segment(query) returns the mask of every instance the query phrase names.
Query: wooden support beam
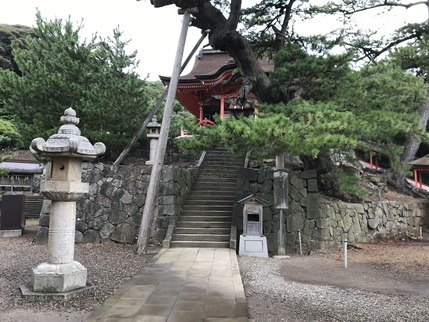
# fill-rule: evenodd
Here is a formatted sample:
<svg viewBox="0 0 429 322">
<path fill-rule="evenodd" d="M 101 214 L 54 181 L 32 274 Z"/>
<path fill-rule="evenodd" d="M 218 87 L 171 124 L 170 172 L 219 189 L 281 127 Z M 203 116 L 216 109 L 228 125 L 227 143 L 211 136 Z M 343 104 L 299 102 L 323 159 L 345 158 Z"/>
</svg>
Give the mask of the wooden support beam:
<svg viewBox="0 0 429 322">
<path fill-rule="evenodd" d="M 120 165 L 125 158 L 128 154 L 131 149 L 143 133 L 146 128 L 148 124 L 159 110 L 163 101 L 166 97 L 168 92 L 168 86 L 162 94 L 158 99 L 154 107 L 141 125 L 132 138 L 128 144 L 121 153 L 115 161 L 113 165 Z M 190 53 L 181 67 L 180 73 L 184 70 L 196 51 L 199 47 L 207 35 L 207 31 L 203 31 L 202 35 Z"/>
<path fill-rule="evenodd" d="M 155 207 L 155 202 L 158 190 L 166 149 L 171 120 L 176 92 L 181 69 L 181 63 L 185 46 L 187 33 L 190 21 L 190 12 L 186 9 L 183 16 L 181 31 L 177 48 L 174 66 L 167 96 L 166 104 L 164 111 L 161 130 L 154 162 L 152 169 L 148 187 L 146 199 L 143 211 L 136 249 L 137 254 L 144 254 L 147 250 L 150 225 L 152 221 Z"/>
</svg>

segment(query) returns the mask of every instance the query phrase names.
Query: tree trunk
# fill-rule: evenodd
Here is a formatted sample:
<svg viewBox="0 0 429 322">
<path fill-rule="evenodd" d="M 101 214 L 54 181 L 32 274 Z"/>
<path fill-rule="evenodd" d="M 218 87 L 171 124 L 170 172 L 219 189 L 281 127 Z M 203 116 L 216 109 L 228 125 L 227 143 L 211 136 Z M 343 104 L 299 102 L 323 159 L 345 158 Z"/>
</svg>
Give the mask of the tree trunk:
<svg viewBox="0 0 429 322">
<path fill-rule="evenodd" d="M 404 151 L 401 156 L 400 160 L 405 163 L 413 160 L 420 146 L 421 141 L 418 137 L 411 135 L 406 140 L 404 144 Z M 393 172 L 390 176 L 390 182 L 396 189 L 400 190 L 405 191 L 407 186 L 406 177 L 405 173 Z M 419 122 L 419 129 L 426 129 L 429 117 L 429 92 L 427 102 L 420 107 L 418 113 L 420 119 Z"/>
<path fill-rule="evenodd" d="M 401 156 L 401 161 L 406 162 L 412 161 L 414 158 L 419 148 L 421 141 L 421 140 L 413 136 L 410 136 L 406 141 L 404 145 L 405 147 L 403 154 Z M 418 113 L 420 118 L 419 127 L 421 129 L 426 129 L 429 117 L 429 92 L 428 94 L 428 101 L 420 107 Z"/>
<path fill-rule="evenodd" d="M 286 97 L 282 91 L 275 91 L 267 75 L 260 66 L 258 59 L 249 45 L 247 41 L 236 29 L 240 18 L 241 6 L 241 0 L 231 0 L 230 14 L 227 20 L 221 11 L 212 5 L 210 1 L 178 0 L 174 3 L 181 8 L 187 8 L 197 6 L 198 12 L 193 13 L 194 18 L 192 25 L 203 30 L 209 30 L 209 42 L 213 49 L 228 51 L 231 56 L 235 61 L 246 83 L 246 87 L 243 92 L 245 93 L 251 90 L 256 96 L 260 102 L 273 103 L 284 101 Z"/>
</svg>

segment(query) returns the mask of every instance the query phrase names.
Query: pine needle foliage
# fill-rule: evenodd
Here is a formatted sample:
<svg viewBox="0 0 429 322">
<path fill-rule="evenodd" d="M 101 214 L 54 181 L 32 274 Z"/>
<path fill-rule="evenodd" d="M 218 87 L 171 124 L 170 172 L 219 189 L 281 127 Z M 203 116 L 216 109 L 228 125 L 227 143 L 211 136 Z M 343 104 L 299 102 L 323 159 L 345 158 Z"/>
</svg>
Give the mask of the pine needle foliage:
<svg viewBox="0 0 429 322">
<path fill-rule="evenodd" d="M 21 46 L 16 42 L 12 42 L 13 54 L 22 76 L 7 70 L 0 70 L 0 99 L 3 103 L 3 114 L 13 119 L 23 139 L 23 143 L 26 148 L 34 137 L 46 138 L 56 132 L 59 126 L 59 118 L 68 107 L 74 108 L 81 121 L 79 126 L 83 134 L 93 142 L 99 140 L 107 145 L 107 156 L 117 155 L 138 127 L 141 121 L 148 112 L 148 99 L 145 81 L 141 80 L 135 70 L 138 65 L 135 51 L 130 54 L 126 49 L 129 42 L 122 40 L 122 32 L 118 29 L 114 29 L 112 38 L 102 39 L 95 35 L 89 40 L 81 38 L 82 24 L 75 26 L 69 19 L 65 21 L 58 19 L 50 21 L 44 20 L 38 11 L 36 18 L 35 37 L 27 37 L 22 41 L 25 46 Z"/>
<path fill-rule="evenodd" d="M 259 104 L 258 109 L 263 112 L 253 117 L 232 117 L 217 121 L 217 126 L 209 128 L 197 128 L 191 129 L 196 136 L 182 143 L 187 148 L 201 149 L 217 142 L 229 147 L 234 152 L 254 151 L 258 157 L 273 157 L 279 153 L 286 152 L 295 155 L 316 157 L 323 152 L 328 154 L 332 151 L 350 151 L 360 146 L 361 142 L 373 141 L 384 148 L 387 156 L 392 159 L 392 165 L 400 167 L 398 157 L 402 150 L 403 139 L 411 133 L 426 139 L 424 131 L 416 132 L 418 121 L 417 109 L 426 99 L 427 86 L 422 78 L 406 72 L 390 61 L 384 61 L 374 65 L 368 65 L 359 70 L 350 68 L 351 54 L 335 55 L 324 54 L 316 55 L 309 54 L 295 44 L 289 44 L 274 57 L 277 66 L 270 76 L 273 83 L 286 88 L 290 101 L 274 104 Z"/>
</svg>

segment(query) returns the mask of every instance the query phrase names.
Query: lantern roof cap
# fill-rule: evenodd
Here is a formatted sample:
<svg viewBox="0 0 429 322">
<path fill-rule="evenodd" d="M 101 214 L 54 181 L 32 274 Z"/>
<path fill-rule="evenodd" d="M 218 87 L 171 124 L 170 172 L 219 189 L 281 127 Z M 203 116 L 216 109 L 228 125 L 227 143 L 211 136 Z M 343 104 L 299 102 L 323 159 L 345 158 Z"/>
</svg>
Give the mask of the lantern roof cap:
<svg viewBox="0 0 429 322">
<path fill-rule="evenodd" d="M 147 128 L 160 128 L 161 126 L 161 124 L 157 122 L 157 117 L 158 116 L 154 115 L 151 121 L 147 124 Z"/>
<path fill-rule="evenodd" d="M 270 204 L 263 198 L 257 195 L 253 194 L 252 194 L 248 196 L 243 198 L 244 199 L 239 200 L 238 203 L 242 203 L 255 202 L 262 204 L 264 206 L 266 206 Z"/>
<path fill-rule="evenodd" d="M 31 142 L 30 151 L 34 154 L 39 154 L 46 157 L 55 157 L 64 156 L 84 159 L 88 160 L 93 159 L 107 151 L 104 143 L 98 142 L 92 145 L 86 137 L 81 136 L 81 132 L 77 125 L 80 119 L 76 117 L 76 111 L 70 107 L 64 111 L 64 115 L 59 119 L 63 124 L 59 129 L 57 134 L 50 136 L 46 142 L 43 138 L 36 138 Z"/>
</svg>

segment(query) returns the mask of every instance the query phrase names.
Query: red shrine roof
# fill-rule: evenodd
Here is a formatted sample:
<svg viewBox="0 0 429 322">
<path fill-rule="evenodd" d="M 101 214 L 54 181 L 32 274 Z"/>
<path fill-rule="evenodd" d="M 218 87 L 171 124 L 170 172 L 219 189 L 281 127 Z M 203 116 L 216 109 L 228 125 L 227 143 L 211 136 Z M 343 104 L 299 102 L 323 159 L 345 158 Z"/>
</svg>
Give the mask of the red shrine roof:
<svg viewBox="0 0 429 322">
<path fill-rule="evenodd" d="M 413 161 L 407 163 L 414 166 L 415 167 L 419 167 L 417 166 L 424 167 L 429 167 L 429 155 L 426 155 L 422 157 Z"/>
<path fill-rule="evenodd" d="M 235 97 L 241 86 L 241 79 L 233 80 L 230 79 L 237 67 L 237 65 L 229 53 L 211 49 L 204 49 L 196 56 L 193 68 L 188 75 L 184 75 L 179 77 L 176 99 L 183 105 L 193 114 L 198 118 L 200 106 L 205 105 L 212 105 L 219 104 L 219 99 L 214 97 L 222 94 L 226 97 Z M 264 71 L 268 72 L 273 70 L 274 66 L 272 62 L 266 58 L 259 60 L 260 64 Z M 169 85 L 171 77 L 165 76 L 159 76 L 164 85 Z"/>
</svg>

